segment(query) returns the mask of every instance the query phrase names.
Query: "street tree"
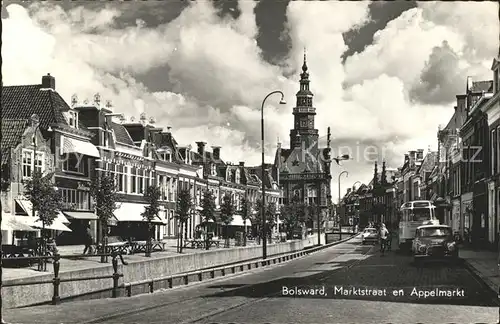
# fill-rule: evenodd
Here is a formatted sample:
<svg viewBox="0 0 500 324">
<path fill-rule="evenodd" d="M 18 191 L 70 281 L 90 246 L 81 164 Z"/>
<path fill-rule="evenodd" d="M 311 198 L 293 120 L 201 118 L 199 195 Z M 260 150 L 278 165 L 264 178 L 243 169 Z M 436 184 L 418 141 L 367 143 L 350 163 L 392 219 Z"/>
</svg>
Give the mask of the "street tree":
<svg viewBox="0 0 500 324">
<path fill-rule="evenodd" d="M 215 213 L 216 207 L 215 200 L 214 196 L 210 190 L 206 189 L 203 194 L 201 201 L 201 209 L 200 213 L 205 224 L 206 227 L 211 220 L 216 222 Z M 210 238 L 207 231 L 205 237 L 205 241 L 206 239 L 205 246 L 206 250 L 209 250 L 210 244 Z"/>
<path fill-rule="evenodd" d="M 269 202 L 266 207 L 266 211 L 265 209 L 266 215 L 267 231 L 266 235 L 270 238 L 271 238 L 272 229 L 276 226 L 277 226 L 276 217 L 277 210 L 276 208 L 276 204 L 272 202 Z"/>
<path fill-rule="evenodd" d="M 45 231 L 46 227 L 51 226 L 57 217 L 59 212 L 62 208 L 62 198 L 54 186 L 53 180 L 53 172 L 45 175 L 38 171 L 34 171 L 31 178 L 24 182 L 24 195 L 31 203 L 33 212 L 42 225 L 42 251 L 45 256 L 47 249 L 46 235 Z M 44 262 L 44 270 L 45 268 L 45 261 Z"/>
<path fill-rule="evenodd" d="M 177 208 L 175 218 L 177 219 L 179 226 L 179 230 L 178 234 L 179 236 L 177 249 L 179 253 L 182 253 L 183 243 L 183 230 L 184 224 L 187 224 L 193 205 L 193 201 L 191 195 L 190 190 L 186 189 L 182 189 L 178 195 L 177 204 Z"/>
<path fill-rule="evenodd" d="M 104 254 L 107 250 L 108 230 L 108 225 L 114 216 L 114 212 L 118 207 L 117 203 L 118 199 L 117 192 L 117 186 L 115 182 L 115 178 L 110 172 L 103 172 L 97 175 L 92 179 L 90 189 L 90 195 L 93 197 L 96 214 L 99 220 L 99 234 Z M 101 263 L 107 262 L 107 257 L 101 255 Z"/>
<path fill-rule="evenodd" d="M 223 197 L 222 203 L 220 207 L 220 219 L 223 224 L 224 224 L 225 240 L 225 247 L 229 247 L 229 239 L 228 230 L 229 224 L 233 221 L 233 217 L 235 210 L 235 206 L 234 201 L 231 196 L 230 194 L 225 194 Z"/>
<path fill-rule="evenodd" d="M 306 224 L 309 218 L 309 214 L 307 210 L 307 205 L 296 196 L 292 198 L 291 202 L 281 207 L 280 220 L 282 220 L 287 234 L 287 239 L 291 239 L 295 230 L 303 228 Z"/>
<path fill-rule="evenodd" d="M 146 247 L 146 257 L 150 257 L 152 248 L 152 241 L 154 230 L 154 225 L 151 223 L 158 217 L 160 209 L 159 201 L 161 197 L 161 192 L 159 187 L 153 185 L 149 185 L 144 192 L 144 196 L 147 203 L 145 210 L 142 214 L 143 219 L 147 222 L 148 230 L 147 242 Z"/>
<path fill-rule="evenodd" d="M 251 202 L 246 198 L 248 197 L 244 197 L 242 200 L 241 205 L 241 212 L 244 225 L 244 230 L 243 234 L 244 238 L 243 246 L 246 246 L 247 236 L 247 230 L 246 221 L 247 219 L 251 219 L 252 213 L 252 206 Z"/>
<path fill-rule="evenodd" d="M 252 225 L 255 226 L 258 242 L 260 245 L 260 241 L 262 237 L 263 231 L 263 225 L 262 220 L 263 222 L 262 207 L 262 201 L 261 199 L 257 199 L 255 203 L 255 213 L 252 214 L 250 220 L 251 218 Z"/>
</svg>

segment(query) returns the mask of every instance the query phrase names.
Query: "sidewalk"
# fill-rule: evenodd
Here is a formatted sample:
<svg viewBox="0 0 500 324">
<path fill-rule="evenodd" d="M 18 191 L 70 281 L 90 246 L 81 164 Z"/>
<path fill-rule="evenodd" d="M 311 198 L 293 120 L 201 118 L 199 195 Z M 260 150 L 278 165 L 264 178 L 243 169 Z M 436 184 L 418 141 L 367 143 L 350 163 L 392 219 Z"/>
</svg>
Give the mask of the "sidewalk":
<svg viewBox="0 0 500 324">
<path fill-rule="evenodd" d="M 80 258 L 62 258 L 60 261 L 60 272 L 75 271 L 109 266 L 111 263 L 111 258 L 108 258 L 109 263 L 100 263 L 100 257 L 84 257 Z M 37 271 L 38 265 L 36 264 L 30 267 L 18 268 L 10 268 L 2 267 L 2 281 L 42 276 L 48 273 L 53 273 L 53 267 L 52 263 L 47 263 L 47 272 Z M 160 258 L 177 255 L 176 239 L 163 240 L 166 242 L 164 251 L 151 253 L 151 257 L 145 257 L 145 253 L 139 253 L 128 255 L 124 255 L 124 259 L 128 262 L 130 262 Z M 83 252 L 84 246 L 62 246 L 58 247 L 59 253 L 64 256 L 79 255 Z M 202 249 L 184 248 L 182 254 L 191 254 L 200 253 L 207 250 Z M 309 245 L 313 245 L 317 244 L 317 235 L 313 234 L 308 237 L 309 241 Z M 228 249 L 221 244 L 220 248 L 212 247 L 209 250 L 215 250 Z M 256 241 L 247 241 L 247 246 L 252 246 L 257 245 Z M 322 244 L 326 241 L 323 233 L 321 240 Z M 233 240 L 229 248 L 235 248 Z"/>
<path fill-rule="evenodd" d="M 462 248 L 459 252 L 459 256 L 463 259 L 466 265 L 479 277 L 496 293 L 498 292 L 500 285 L 500 280 L 499 271 L 497 263 L 498 257 L 498 253 L 489 251 L 476 251 L 468 249 Z"/>
</svg>

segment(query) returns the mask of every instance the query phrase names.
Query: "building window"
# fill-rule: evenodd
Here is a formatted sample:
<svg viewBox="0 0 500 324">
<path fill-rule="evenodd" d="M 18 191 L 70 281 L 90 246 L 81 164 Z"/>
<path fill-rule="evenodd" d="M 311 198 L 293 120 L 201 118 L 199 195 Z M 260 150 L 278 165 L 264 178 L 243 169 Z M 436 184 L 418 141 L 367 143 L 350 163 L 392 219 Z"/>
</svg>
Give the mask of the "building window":
<svg viewBox="0 0 500 324">
<path fill-rule="evenodd" d="M 142 169 L 138 169 L 137 172 L 137 187 L 138 191 L 137 193 L 143 194 L 144 192 L 144 180 L 145 182 L 144 176 L 144 172 Z"/>
<path fill-rule="evenodd" d="M 23 150 L 22 153 L 22 163 L 23 177 L 31 177 L 32 173 L 33 165 L 33 160 L 32 158 L 33 152 L 29 150 Z"/>
<path fill-rule="evenodd" d="M 238 170 L 236 170 L 235 179 L 235 181 L 238 185 L 240 182 L 240 171 Z"/>
<path fill-rule="evenodd" d="M 130 180 L 131 178 L 130 185 L 130 193 L 137 193 L 137 168 L 133 167 L 131 167 L 131 170 L 130 175 L 131 173 Z"/>
<path fill-rule="evenodd" d="M 69 126 L 73 127 L 74 128 L 78 128 L 78 112 L 76 111 L 69 111 L 68 114 L 68 120 Z"/>
<path fill-rule="evenodd" d="M 33 176 L 32 175 L 33 170 L 43 173 L 44 169 L 44 152 L 36 152 L 36 159 L 33 158 L 34 151 L 26 149 L 22 149 L 22 177 L 24 178 Z"/>
<path fill-rule="evenodd" d="M 62 157 L 63 161 L 63 166 L 62 164 L 63 171 L 68 172 L 82 174 L 86 173 L 85 172 L 85 159 L 82 155 L 78 156 L 75 154 L 66 154 L 66 155 Z"/>
<path fill-rule="evenodd" d="M 496 171 L 497 173 L 500 172 L 500 126 L 496 128 L 496 157 L 497 155 L 496 162 Z"/>
<path fill-rule="evenodd" d="M 64 188 L 60 188 L 59 191 L 61 195 L 64 208 L 74 210 L 90 210 L 91 208 L 89 192 L 87 191 L 72 189 Z"/>
<path fill-rule="evenodd" d="M 496 140 L 497 142 L 496 130 L 492 130 L 491 133 L 491 175 L 497 174 L 496 173 L 497 161 L 497 154 L 496 149 L 497 145 Z"/>
<path fill-rule="evenodd" d="M 120 165 L 116 165 L 116 170 L 115 174 L 117 185 L 118 192 L 126 192 L 126 187 L 125 182 L 126 178 L 125 170 L 124 166 L 119 164 Z"/>
</svg>

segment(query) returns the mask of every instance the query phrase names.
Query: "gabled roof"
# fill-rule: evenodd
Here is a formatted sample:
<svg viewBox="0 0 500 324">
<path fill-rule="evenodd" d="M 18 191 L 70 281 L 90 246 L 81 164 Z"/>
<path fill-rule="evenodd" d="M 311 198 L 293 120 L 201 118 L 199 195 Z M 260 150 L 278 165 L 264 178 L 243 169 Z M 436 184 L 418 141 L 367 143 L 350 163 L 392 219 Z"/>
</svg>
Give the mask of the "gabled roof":
<svg viewBox="0 0 500 324">
<path fill-rule="evenodd" d="M 287 172 L 293 174 L 300 174 L 305 172 L 318 173 L 324 173 L 324 165 L 316 160 L 316 155 L 318 151 L 305 152 L 300 148 L 295 148 L 292 150 L 281 150 L 280 164 L 280 172 Z M 321 148 L 319 153 L 321 155 Z M 321 157 L 319 160 L 321 161 Z"/>
<path fill-rule="evenodd" d="M 28 120 L 14 119 L 8 119 L 2 118 L 1 123 L 1 156 L 1 163 L 3 164 L 7 162 L 10 152 L 10 148 L 14 148 L 21 142 L 22 136 L 28 126 Z"/>
<path fill-rule="evenodd" d="M 123 125 L 113 122 L 112 121 L 110 125 L 115 135 L 116 139 L 117 142 L 120 143 L 134 146 L 134 143 L 130 135 L 127 130 Z"/>
<path fill-rule="evenodd" d="M 469 90 L 474 93 L 488 92 L 492 92 L 493 90 L 493 81 L 491 80 L 487 81 L 478 81 L 472 82 L 472 88 Z"/>
<path fill-rule="evenodd" d="M 69 125 L 62 113 L 71 109 L 56 91 L 50 90 L 42 89 L 42 85 L 21 85 L 19 86 L 6 86 L 2 87 L 2 94 L 1 101 L 2 111 L 1 113 L 2 119 L 23 119 L 28 120 L 33 114 L 37 114 L 40 119 L 40 129 L 46 129 L 53 124 L 58 124 Z M 86 128 L 80 121 L 80 128 Z"/>
</svg>

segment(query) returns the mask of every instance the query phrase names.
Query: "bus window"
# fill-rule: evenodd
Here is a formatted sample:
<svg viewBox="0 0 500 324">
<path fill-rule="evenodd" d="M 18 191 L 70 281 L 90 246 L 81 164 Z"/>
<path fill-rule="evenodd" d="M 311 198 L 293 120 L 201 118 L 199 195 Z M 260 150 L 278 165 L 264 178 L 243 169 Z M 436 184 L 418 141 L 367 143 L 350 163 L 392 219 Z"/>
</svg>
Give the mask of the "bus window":
<svg viewBox="0 0 500 324">
<path fill-rule="evenodd" d="M 432 213 L 430 208 L 415 208 L 414 210 L 413 208 L 412 219 L 414 221 L 424 221 L 433 219 L 433 213 Z"/>
</svg>

